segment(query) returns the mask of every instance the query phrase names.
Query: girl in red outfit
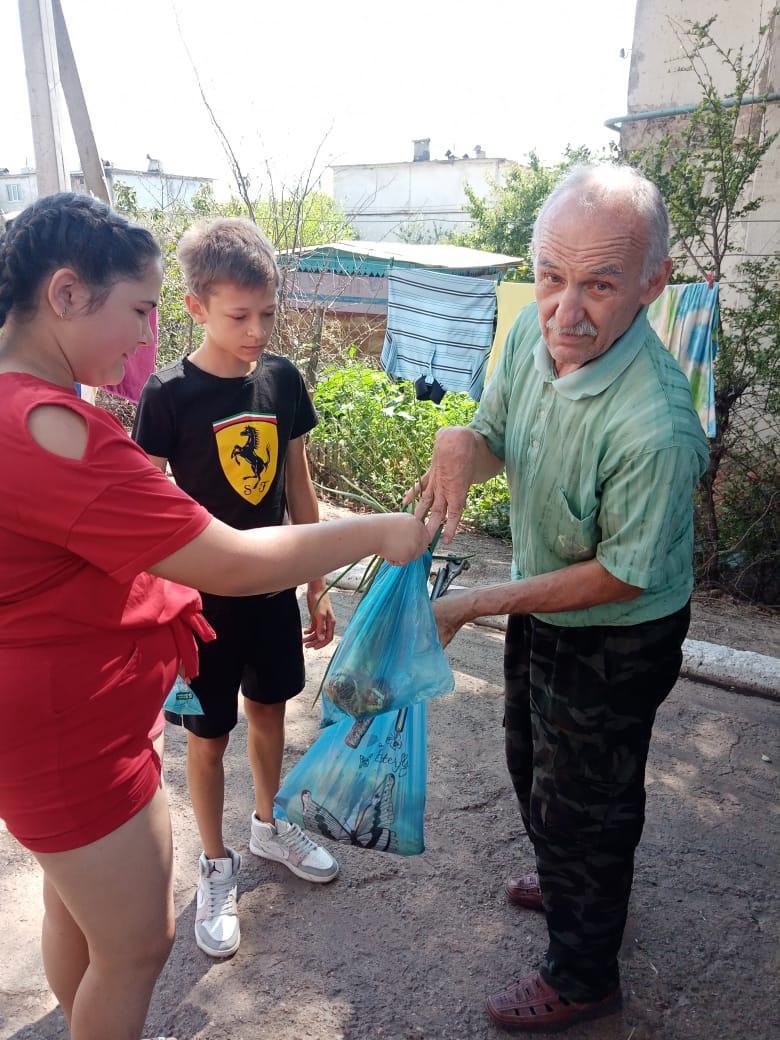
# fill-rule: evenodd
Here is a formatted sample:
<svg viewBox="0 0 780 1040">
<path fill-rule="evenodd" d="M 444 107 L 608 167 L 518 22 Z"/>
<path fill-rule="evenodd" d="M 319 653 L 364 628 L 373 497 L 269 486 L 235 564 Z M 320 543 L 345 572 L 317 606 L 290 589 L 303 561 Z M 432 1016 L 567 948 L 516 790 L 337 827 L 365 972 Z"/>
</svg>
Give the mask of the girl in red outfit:
<svg viewBox="0 0 780 1040">
<path fill-rule="evenodd" d="M 78 399 L 73 383 L 114 384 L 122 380 L 125 360 L 151 337 L 149 317 L 162 283 L 159 251 L 151 235 L 87 196 L 62 194 L 40 199 L 20 215 L 0 243 L 0 768 L 0 817 L 43 867 L 45 910 L 42 945 L 46 974 L 76 1040 L 138 1040 L 154 984 L 171 948 L 173 929 L 171 829 L 158 760 L 148 736 L 176 673 L 197 674 L 194 632 L 208 636 L 195 587 L 221 595 L 259 594 L 288 588 L 373 551 L 400 563 L 414 558 L 426 548 L 426 529 L 409 515 L 380 516 L 329 523 L 238 531 L 219 522 L 166 479 L 110 415 Z"/>
</svg>

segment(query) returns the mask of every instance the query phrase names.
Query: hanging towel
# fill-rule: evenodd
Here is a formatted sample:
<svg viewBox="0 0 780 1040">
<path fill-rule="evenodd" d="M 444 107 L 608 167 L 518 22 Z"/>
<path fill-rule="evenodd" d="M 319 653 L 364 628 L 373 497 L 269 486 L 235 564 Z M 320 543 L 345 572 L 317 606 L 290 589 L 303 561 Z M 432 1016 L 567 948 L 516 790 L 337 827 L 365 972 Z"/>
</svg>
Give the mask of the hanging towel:
<svg viewBox="0 0 780 1040">
<path fill-rule="evenodd" d="M 125 373 L 121 382 L 114 385 L 108 385 L 103 388 L 108 392 L 137 404 L 140 398 L 141 392 L 149 376 L 155 371 L 157 354 L 158 338 L 158 320 L 157 307 L 148 314 L 153 337 L 151 344 L 140 346 L 134 355 L 129 358 L 125 366 Z"/>
<path fill-rule="evenodd" d="M 689 380 L 694 404 L 707 437 L 714 437 L 716 432 L 715 409 L 714 363 L 716 355 L 719 306 L 718 283 L 695 283 L 667 286 L 659 298 L 648 307 L 648 320 L 658 337 L 678 362 Z"/>
<path fill-rule="evenodd" d="M 486 382 L 491 376 L 502 354 L 508 333 L 523 308 L 535 300 L 534 283 L 508 282 L 504 281 L 497 285 L 496 289 L 497 305 L 497 319 L 495 335 L 486 368 L 485 377 Z"/>
<path fill-rule="evenodd" d="M 431 384 L 436 380 L 444 390 L 467 392 L 478 401 L 483 385 L 486 362 L 492 341 L 496 306 L 495 281 L 416 269 L 388 272 L 388 304 L 387 327 L 380 363 L 390 376 L 415 381 L 422 377 Z"/>
</svg>

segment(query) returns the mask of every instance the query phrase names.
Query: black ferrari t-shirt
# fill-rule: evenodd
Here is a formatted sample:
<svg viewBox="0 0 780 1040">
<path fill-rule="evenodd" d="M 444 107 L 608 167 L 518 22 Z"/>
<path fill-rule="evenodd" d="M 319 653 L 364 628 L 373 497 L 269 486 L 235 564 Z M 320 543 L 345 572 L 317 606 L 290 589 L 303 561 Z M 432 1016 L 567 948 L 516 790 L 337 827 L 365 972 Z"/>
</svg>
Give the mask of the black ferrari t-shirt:
<svg viewBox="0 0 780 1040">
<path fill-rule="evenodd" d="M 288 359 L 272 354 L 262 354 L 252 374 L 236 378 L 222 378 L 203 371 L 186 358 L 165 367 L 149 378 L 139 401 L 133 432 L 134 439 L 149 454 L 167 458 L 177 484 L 221 521 L 241 530 L 282 524 L 286 510 L 285 463 L 288 443 L 311 430 L 317 423 L 316 413 L 300 373 Z"/>
</svg>

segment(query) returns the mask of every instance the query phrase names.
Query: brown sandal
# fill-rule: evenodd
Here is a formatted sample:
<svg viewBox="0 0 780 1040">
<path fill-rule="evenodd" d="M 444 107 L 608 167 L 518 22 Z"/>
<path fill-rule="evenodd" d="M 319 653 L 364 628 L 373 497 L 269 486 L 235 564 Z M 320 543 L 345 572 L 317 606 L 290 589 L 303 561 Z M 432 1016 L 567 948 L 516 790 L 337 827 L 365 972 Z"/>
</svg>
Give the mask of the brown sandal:
<svg viewBox="0 0 780 1040">
<path fill-rule="evenodd" d="M 486 1010 L 495 1023 L 509 1030 L 556 1032 L 582 1021 L 598 1018 L 618 1010 L 622 1005 L 622 995 L 619 988 L 597 1002 L 582 1003 L 566 1000 L 547 984 L 537 972 L 488 997 L 486 1001 Z"/>
<path fill-rule="evenodd" d="M 505 890 L 507 898 L 510 903 L 534 910 L 543 911 L 543 902 L 537 874 L 529 874 L 514 878 L 510 878 L 505 885 Z"/>
</svg>

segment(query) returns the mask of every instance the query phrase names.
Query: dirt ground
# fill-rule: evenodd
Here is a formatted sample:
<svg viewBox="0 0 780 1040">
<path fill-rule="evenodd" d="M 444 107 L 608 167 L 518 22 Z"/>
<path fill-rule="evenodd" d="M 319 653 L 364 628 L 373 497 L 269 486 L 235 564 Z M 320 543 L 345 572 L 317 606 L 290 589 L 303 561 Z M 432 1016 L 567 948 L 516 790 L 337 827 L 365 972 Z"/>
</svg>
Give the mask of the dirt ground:
<svg viewBox="0 0 780 1040">
<path fill-rule="evenodd" d="M 534 967 L 545 948 L 544 917 L 507 906 L 503 896 L 504 878 L 534 866 L 503 762 L 500 663 L 503 637 L 490 629 L 469 627 L 453 643 L 449 654 L 456 676 L 456 692 L 431 704 L 429 715 L 429 782 L 425 854 L 408 859 L 342 847 L 334 849 L 343 866 L 339 879 L 330 886 L 311 886 L 248 852 L 248 823 L 252 805 L 242 718 L 227 757 L 226 835 L 245 858 L 238 889 L 243 939 L 238 955 L 226 962 L 213 962 L 196 948 L 192 934 L 198 841 L 186 794 L 182 733 L 169 727 L 166 760 L 176 847 L 177 942 L 154 997 L 146 1032 L 191 1040 L 453 1040 L 496 1037 L 482 1007 L 484 995 Z M 633 898 L 621 957 L 625 1006 L 621 1014 L 568 1031 L 571 1040 L 775 1040 L 780 1034 L 778 856 L 780 852 L 779 704 L 681 680 L 659 713 L 648 768 L 647 825 L 637 856 Z M 0 968 L 0 1039 L 5 1040 L 64 1040 L 67 1033 L 41 970 L 38 943 L 41 907 L 39 874 L 33 861 L 4 832 L 0 837 L 0 902 L 4 942 Z M 717 600 L 697 602 L 691 636 L 780 656 L 780 640 L 774 618 Z M 318 720 L 310 705 L 329 654 L 308 652 L 310 686 L 290 707 L 285 764 L 297 760 L 316 737 Z M 508 558 L 507 546 L 485 539 L 467 546 L 479 550 L 468 580 L 495 580 Z M 334 593 L 341 632 L 356 601 L 349 593 Z"/>
</svg>

